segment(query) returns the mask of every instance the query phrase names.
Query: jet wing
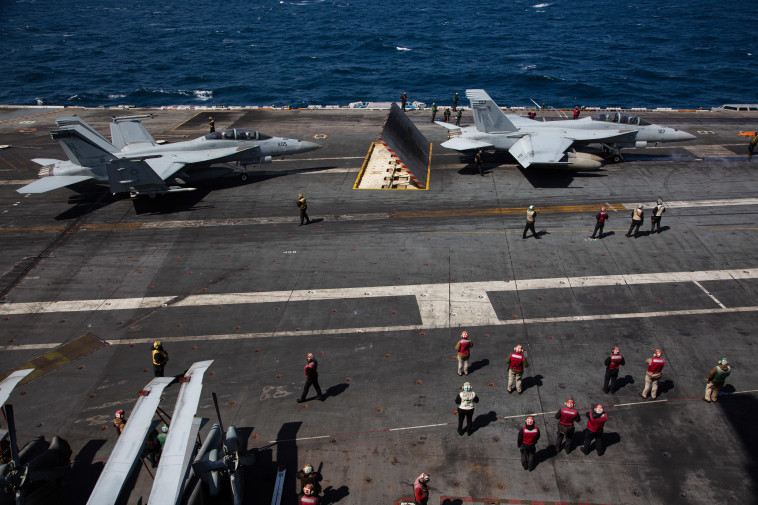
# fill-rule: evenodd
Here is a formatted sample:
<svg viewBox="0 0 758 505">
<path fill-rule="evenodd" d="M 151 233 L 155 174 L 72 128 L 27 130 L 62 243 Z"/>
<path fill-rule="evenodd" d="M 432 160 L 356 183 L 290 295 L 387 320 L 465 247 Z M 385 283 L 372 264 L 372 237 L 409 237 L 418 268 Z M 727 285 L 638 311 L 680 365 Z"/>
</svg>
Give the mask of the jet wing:
<svg viewBox="0 0 758 505">
<path fill-rule="evenodd" d="M 31 194 L 42 193 L 54 190 L 93 178 L 92 176 L 78 175 L 80 176 L 50 176 L 42 178 L 16 190 L 22 194 Z"/>
<path fill-rule="evenodd" d="M 543 164 L 558 163 L 563 156 L 565 151 L 574 143 L 573 139 L 548 133 L 539 133 L 526 135 L 519 139 L 509 150 L 520 165 L 525 168 L 534 163 Z"/>
<path fill-rule="evenodd" d="M 260 146 L 243 146 L 218 148 L 190 151 L 172 151 L 161 153 L 161 157 L 155 157 L 145 158 L 145 162 L 151 167 L 156 174 L 164 180 L 172 175 L 185 166 L 196 164 L 207 165 L 215 163 L 220 163 L 255 157 L 255 150 L 260 151 Z"/>
<path fill-rule="evenodd" d="M 3 380 L 0 384 L 0 408 L 4 405 L 13 390 L 18 384 L 22 380 L 35 370 L 33 369 L 26 369 L 15 371 Z"/>
<path fill-rule="evenodd" d="M 142 450 L 156 410 L 159 404 L 161 395 L 165 387 L 173 381 L 173 377 L 160 377 L 152 380 L 145 388 L 146 393 L 139 397 L 126 425 L 100 475 L 87 503 L 89 505 L 111 505 L 116 503 L 123 486 L 133 469 Z"/>
<path fill-rule="evenodd" d="M 576 143 L 585 144 L 603 142 L 618 142 L 633 141 L 637 131 L 599 130 L 586 130 L 551 128 L 541 128 L 525 135 L 512 146 L 509 151 L 522 167 L 526 168 L 532 164 L 560 164 L 566 150 Z"/>
<path fill-rule="evenodd" d="M 483 149 L 493 147 L 493 144 L 476 140 L 468 139 L 461 137 L 455 137 L 442 143 L 441 146 L 447 148 L 459 151 L 465 151 L 477 149 Z"/>
<path fill-rule="evenodd" d="M 200 425 L 194 420 L 203 386 L 202 380 L 204 374 L 214 360 L 195 362 L 187 372 L 177 399 L 168 436 L 166 439 L 147 505 L 172 505 L 176 503 L 181 493 L 183 482 L 189 470 L 189 458 L 194 448 L 195 437 Z"/>
<path fill-rule="evenodd" d="M 439 125 L 451 130 L 460 130 L 461 128 L 462 127 L 447 122 L 437 121 L 435 121 L 435 124 Z"/>
</svg>

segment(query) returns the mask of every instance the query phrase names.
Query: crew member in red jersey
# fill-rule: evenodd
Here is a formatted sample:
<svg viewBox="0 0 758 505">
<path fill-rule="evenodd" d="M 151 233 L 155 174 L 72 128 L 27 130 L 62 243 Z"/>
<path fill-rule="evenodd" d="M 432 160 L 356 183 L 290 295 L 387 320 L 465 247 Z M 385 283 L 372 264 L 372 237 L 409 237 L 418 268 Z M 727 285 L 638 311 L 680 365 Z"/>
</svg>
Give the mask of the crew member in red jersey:
<svg viewBox="0 0 758 505">
<path fill-rule="evenodd" d="M 514 349 L 514 353 L 511 353 L 507 361 L 509 369 L 508 374 L 508 381 L 507 390 L 510 394 L 513 390 L 513 386 L 515 381 L 517 393 L 522 394 L 522 376 L 525 368 L 529 366 L 525 353 L 521 345 L 517 345 Z"/>
<path fill-rule="evenodd" d="M 649 392 L 654 400 L 657 397 L 658 383 L 662 375 L 662 371 L 666 361 L 661 357 L 662 353 L 661 349 L 656 349 L 652 358 L 646 359 L 647 367 L 644 389 L 640 396 L 646 399 Z"/>
<path fill-rule="evenodd" d="M 579 417 L 578 411 L 574 407 L 574 403 L 573 399 L 568 399 L 565 403 L 565 407 L 559 410 L 555 415 L 555 419 L 559 420 L 558 426 L 558 430 L 555 447 L 556 453 L 561 452 L 564 435 L 567 439 L 566 450 L 567 455 L 573 450 L 573 437 L 575 430 L 574 423 Z"/>
<path fill-rule="evenodd" d="M 517 444 L 521 454 L 521 462 L 524 469 L 531 471 L 534 469 L 535 465 L 536 444 L 540 437 L 540 432 L 532 416 L 528 416 L 525 421 L 525 426 L 520 429 L 518 435 Z"/>
<path fill-rule="evenodd" d="M 588 421 L 584 436 L 584 444 L 581 450 L 585 455 L 589 454 L 591 442 L 595 439 L 595 446 L 598 456 L 602 456 L 605 451 L 603 440 L 603 428 L 608 419 L 607 414 L 605 413 L 602 405 L 598 404 L 592 411 L 587 413 Z"/>
</svg>

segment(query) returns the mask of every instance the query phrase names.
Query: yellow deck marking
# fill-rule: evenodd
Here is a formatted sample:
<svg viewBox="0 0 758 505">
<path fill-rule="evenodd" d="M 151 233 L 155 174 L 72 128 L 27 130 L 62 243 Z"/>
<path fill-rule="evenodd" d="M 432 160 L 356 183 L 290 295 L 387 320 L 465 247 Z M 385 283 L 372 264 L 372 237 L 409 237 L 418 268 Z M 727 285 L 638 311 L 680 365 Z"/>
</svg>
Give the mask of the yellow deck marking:
<svg viewBox="0 0 758 505">
<path fill-rule="evenodd" d="M 86 335 L 66 344 L 60 346 L 0 376 L 1 381 L 14 371 L 25 369 L 34 368 L 35 370 L 21 381 L 19 385 L 29 382 L 56 369 L 101 347 L 108 344 L 91 333 L 87 333 Z"/>
</svg>

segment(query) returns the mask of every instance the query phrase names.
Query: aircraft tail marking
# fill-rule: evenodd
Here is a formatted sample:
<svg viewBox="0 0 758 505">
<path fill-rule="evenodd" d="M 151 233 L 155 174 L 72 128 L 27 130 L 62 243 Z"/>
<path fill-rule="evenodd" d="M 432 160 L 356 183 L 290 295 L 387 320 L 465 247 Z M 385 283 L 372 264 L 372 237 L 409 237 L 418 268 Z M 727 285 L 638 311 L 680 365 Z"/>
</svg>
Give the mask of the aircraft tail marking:
<svg viewBox="0 0 758 505">
<path fill-rule="evenodd" d="M 468 89 L 465 94 L 470 101 L 477 131 L 490 133 L 491 132 L 512 132 L 518 130 L 508 118 L 506 114 L 501 110 L 484 90 L 480 89 Z"/>
</svg>

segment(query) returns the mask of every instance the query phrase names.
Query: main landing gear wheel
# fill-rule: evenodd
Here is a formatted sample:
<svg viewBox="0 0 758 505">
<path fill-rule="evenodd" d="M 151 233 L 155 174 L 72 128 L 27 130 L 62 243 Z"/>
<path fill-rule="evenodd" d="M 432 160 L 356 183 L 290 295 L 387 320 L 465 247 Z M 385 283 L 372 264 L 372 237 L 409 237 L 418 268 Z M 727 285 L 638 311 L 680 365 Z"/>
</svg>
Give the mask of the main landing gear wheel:
<svg viewBox="0 0 758 505">
<path fill-rule="evenodd" d="M 613 162 L 614 163 L 618 163 L 622 160 L 622 156 L 619 154 L 614 154 L 610 157 Z"/>
<path fill-rule="evenodd" d="M 248 180 L 248 176 L 246 172 L 245 174 L 244 172 L 240 174 L 240 178 L 242 182 L 246 182 Z"/>
</svg>

